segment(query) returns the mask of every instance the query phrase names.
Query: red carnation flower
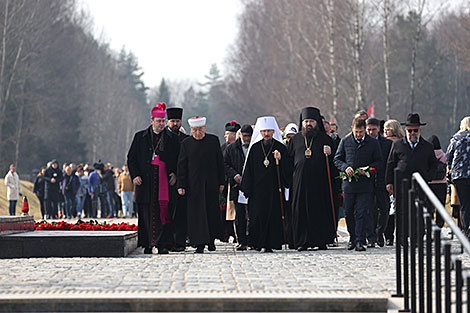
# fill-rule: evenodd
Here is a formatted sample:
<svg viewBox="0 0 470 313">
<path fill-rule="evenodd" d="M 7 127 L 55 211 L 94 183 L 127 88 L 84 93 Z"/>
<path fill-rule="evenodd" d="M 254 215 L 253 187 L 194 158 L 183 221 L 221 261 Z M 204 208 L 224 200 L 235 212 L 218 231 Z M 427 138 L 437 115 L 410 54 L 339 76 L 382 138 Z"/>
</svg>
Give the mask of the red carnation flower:
<svg viewBox="0 0 470 313">
<path fill-rule="evenodd" d="M 374 176 L 376 173 L 376 169 L 372 167 L 371 170 L 371 172 Z"/>
</svg>

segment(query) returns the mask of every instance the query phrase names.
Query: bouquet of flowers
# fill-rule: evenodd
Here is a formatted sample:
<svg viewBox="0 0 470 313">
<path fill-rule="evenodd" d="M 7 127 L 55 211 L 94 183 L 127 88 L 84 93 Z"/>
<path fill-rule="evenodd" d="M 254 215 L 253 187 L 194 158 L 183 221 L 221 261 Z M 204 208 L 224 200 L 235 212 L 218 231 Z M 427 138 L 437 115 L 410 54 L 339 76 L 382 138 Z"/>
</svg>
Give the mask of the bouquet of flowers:
<svg viewBox="0 0 470 313">
<path fill-rule="evenodd" d="M 360 167 L 355 170 L 352 176 L 348 176 L 345 172 L 340 172 L 339 176 L 337 176 L 343 180 L 347 179 L 350 183 L 354 177 L 355 181 L 358 181 L 360 176 L 364 176 L 368 178 L 372 177 L 371 176 L 376 174 L 376 169 L 372 167 L 366 166 L 364 167 Z"/>
</svg>

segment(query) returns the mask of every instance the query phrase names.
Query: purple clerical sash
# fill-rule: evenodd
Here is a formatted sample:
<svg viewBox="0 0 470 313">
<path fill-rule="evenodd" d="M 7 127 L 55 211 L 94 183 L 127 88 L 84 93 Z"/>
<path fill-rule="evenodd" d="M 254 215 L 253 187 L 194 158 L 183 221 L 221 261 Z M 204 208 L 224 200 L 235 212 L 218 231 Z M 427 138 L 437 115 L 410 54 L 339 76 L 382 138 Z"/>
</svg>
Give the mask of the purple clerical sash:
<svg viewBox="0 0 470 313">
<path fill-rule="evenodd" d="M 169 201 L 169 196 L 168 179 L 165 162 L 161 161 L 157 154 L 153 160 L 152 159 L 152 164 L 158 166 L 159 184 L 159 195 L 158 195 L 160 210 L 160 218 L 162 224 L 168 224 L 170 221 L 168 209 Z"/>
</svg>

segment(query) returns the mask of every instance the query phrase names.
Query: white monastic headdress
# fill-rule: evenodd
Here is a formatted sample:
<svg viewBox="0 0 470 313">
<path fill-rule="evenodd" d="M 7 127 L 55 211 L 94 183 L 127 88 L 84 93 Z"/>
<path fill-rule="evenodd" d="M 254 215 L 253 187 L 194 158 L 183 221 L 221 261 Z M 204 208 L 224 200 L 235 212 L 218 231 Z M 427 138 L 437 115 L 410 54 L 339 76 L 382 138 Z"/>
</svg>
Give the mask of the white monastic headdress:
<svg viewBox="0 0 470 313">
<path fill-rule="evenodd" d="M 205 117 L 201 117 L 197 116 L 198 117 L 193 117 L 188 119 L 188 123 L 190 127 L 196 127 L 205 126 L 206 124 L 206 119 Z"/>
</svg>

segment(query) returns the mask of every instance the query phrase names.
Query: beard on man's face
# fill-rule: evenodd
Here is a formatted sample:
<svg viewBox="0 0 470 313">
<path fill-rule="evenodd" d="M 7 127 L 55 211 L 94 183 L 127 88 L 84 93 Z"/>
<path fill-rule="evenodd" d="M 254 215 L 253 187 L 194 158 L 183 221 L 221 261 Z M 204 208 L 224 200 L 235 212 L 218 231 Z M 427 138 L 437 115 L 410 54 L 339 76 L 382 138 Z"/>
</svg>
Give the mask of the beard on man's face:
<svg viewBox="0 0 470 313">
<path fill-rule="evenodd" d="M 179 126 L 178 125 L 174 125 L 171 127 L 170 128 L 173 132 L 178 133 L 179 131 Z"/>
<path fill-rule="evenodd" d="M 319 130 L 318 126 L 313 127 L 310 125 L 305 126 L 307 127 L 302 127 L 302 134 L 307 137 L 309 138 L 316 137 L 317 133 L 318 135 Z"/>
</svg>

